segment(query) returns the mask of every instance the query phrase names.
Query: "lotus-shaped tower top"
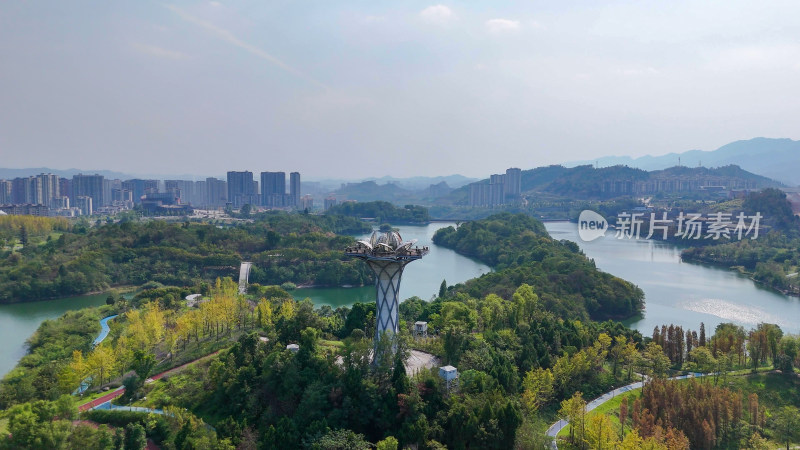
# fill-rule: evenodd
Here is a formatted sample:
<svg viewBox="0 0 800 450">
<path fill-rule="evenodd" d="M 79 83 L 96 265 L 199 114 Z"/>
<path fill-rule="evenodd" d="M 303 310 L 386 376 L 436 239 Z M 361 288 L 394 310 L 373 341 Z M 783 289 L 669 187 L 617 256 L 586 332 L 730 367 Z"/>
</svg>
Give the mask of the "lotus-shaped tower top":
<svg viewBox="0 0 800 450">
<path fill-rule="evenodd" d="M 369 239 L 358 241 L 355 246 L 346 248 L 345 253 L 349 256 L 373 259 L 390 259 L 405 260 L 418 259 L 428 253 L 428 247 L 412 247 L 417 242 L 416 239 L 410 241 L 404 242 L 399 232 L 395 231 L 383 232 L 374 231 Z"/>
</svg>

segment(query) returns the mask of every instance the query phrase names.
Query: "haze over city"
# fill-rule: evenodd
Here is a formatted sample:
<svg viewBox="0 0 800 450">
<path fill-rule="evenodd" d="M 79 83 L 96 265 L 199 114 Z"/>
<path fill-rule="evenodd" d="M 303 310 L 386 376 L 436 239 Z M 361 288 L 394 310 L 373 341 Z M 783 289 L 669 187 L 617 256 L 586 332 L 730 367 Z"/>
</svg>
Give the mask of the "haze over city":
<svg viewBox="0 0 800 450">
<path fill-rule="evenodd" d="M 3 166 L 106 169 L 131 173 L 216 175 L 226 170 L 299 170 L 311 178 L 459 174 L 479 177 L 514 166 L 525 168 L 610 155 L 655 155 L 697 148 L 711 150 L 735 140 L 761 136 L 797 139 L 798 102 L 786 101 L 800 96 L 800 29 L 795 22 L 800 10 L 798 2 L 618 2 L 520 3 L 515 4 L 326 2 L 313 4 L 253 1 L 160 3 L 156 2 L 7 2 L 0 10 L 0 145 Z"/>
</svg>

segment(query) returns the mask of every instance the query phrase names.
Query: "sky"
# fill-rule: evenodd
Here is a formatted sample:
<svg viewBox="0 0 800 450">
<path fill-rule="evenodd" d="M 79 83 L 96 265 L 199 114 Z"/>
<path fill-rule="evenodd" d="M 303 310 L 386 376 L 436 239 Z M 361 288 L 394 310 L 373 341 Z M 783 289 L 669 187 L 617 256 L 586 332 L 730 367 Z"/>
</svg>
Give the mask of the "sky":
<svg viewBox="0 0 800 450">
<path fill-rule="evenodd" d="M 348 178 L 458 174 L 481 177 L 513 167 L 528 168 L 611 155 L 657 155 L 694 149 L 712 150 L 733 141 L 761 136 L 800 139 L 800 1 L 509 1 L 505 2 L 245 1 L 159 2 L 144 0 L 121 2 L 31 0 L 0 3 L 0 168 L 34 167 L 104 169 L 130 173 L 219 175 L 228 170 L 298 171 L 311 178 Z"/>
</svg>

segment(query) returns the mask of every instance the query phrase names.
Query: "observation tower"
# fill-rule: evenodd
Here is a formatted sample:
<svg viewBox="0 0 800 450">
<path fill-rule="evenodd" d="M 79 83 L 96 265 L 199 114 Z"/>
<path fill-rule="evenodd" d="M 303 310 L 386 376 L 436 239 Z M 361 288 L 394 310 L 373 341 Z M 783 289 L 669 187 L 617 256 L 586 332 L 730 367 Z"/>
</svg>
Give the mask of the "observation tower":
<svg viewBox="0 0 800 450">
<path fill-rule="evenodd" d="M 409 263 L 420 259 L 429 252 L 429 247 L 413 247 L 417 240 L 404 242 L 398 232 L 392 231 L 383 233 L 374 231 L 369 240 L 358 241 L 354 246 L 345 248 L 345 255 L 364 260 L 375 275 L 376 297 L 376 332 L 374 342 L 374 355 L 378 354 L 378 343 L 384 334 L 388 336 L 397 334 L 399 330 L 399 289 L 404 267 Z"/>
</svg>

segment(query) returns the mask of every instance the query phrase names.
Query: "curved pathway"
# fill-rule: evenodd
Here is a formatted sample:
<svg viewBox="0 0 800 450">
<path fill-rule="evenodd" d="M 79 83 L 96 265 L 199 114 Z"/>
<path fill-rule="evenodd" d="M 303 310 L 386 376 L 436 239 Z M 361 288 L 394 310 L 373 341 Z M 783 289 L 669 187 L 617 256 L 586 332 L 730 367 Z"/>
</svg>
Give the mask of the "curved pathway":
<svg viewBox="0 0 800 450">
<path fill-rule="evenodd" d="M 101 330 L 99 334 L 92 344 L 93 348 L 97 346 L 109 335 L 110 331 L 110 327 L 107 323 L 119 315 L 113 315 L 101 319 L 99 322 L 101 326 Z M 78 389 L 73 392 L 72 395 L 76 395 L 81 394 L 89 388 L 91 377 L 89 377 L 82 381 Z"/>
<path fill-rule="evenodd" d="M 81 412 L 96 408 L 101 409 L 118 409 L 112 406 L 110 402 L 114 399 L 124 394 L 126 388 L 120 387 L 96 399 L 83 404 L 78 407 Z M 151 377 L 146 380 L 146 383 L 150 383 L 167 376 L 172 375 L 182 370 L 188 366 L 200 361 L 217 355 L 221 350 L 217 351 L 188 362 L 182 365 L 172 368 Z M 107 402 L 109 406 L 104 406 Z M 130 408 L 128 407 L 120 407 L 123 408 Z"/>
<path fill-rule="evenodd" d="M 643 381 L 639 381 L 613 390 L 606 393 L 588 403 L 586 407 L 586 413 L 591 411 L 620 394 L 643 387 Z M 570 423 L 566 420 L 562 419 L 551 425 L 547 430 L 546 435 L 553 438 L 553 441 L 551 446 L 553 449 L 557 449 L 557 436 L 560 431 Z M 690 373 L 690 374 L 669 378 L 669 380 L 678 380 L 706 376 L 711 374 Z"/>
<path fill-rule="evenodd" d="M 93 342 L 93 346 L 97 346 L 107 337 L 110 332 L 110 327 L 107 323 L 119 315 L 113 315 L 104 318 L 100 320 L 101 331 L 97 338 Z"/>
</svg>

